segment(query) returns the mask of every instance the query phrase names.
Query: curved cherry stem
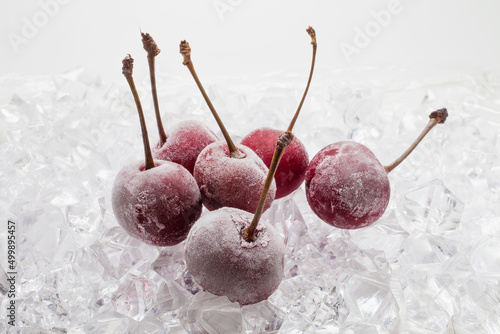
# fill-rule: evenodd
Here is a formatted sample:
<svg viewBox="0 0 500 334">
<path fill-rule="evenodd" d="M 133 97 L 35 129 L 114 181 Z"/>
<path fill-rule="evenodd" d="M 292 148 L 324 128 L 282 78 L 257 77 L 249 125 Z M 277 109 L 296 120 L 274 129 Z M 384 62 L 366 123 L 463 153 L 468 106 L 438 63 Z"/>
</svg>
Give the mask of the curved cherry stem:
<svg viewBox="0 0 500 334">
<path fill-rule="evenodd" d="M 183 63 L 189 70 L 198 87 L 204 98 L 216 121 L 227 143 L 230 153 L 231 157 L 236 158 L 243 158 L 245 155 L 238 150 L 236 146 L 233 142 L 219 116 L 210 100 L 197 75 L 190 57 L 191 53 L 191 49 L 188 42 L 187 43 L 185 40 L 180 42 L 180 52 L 183 56 Z"/>
<path fill-rule="evenodd" d="M 313 51 L 311 67 L 309 76 L 305 91 L 293 118 L 287 130 L 288 132 L 292 131 L 304 102 L 310 86 L 314 70 L 316 55 L 317 48 L 316 35 L 315 30 L 311 27 L 309 26 L 306 30 L 307 32 L 310 36 L 312 40 L 311 43 L 313 47 Z"/>
<path fill-rule="evenodd" d="M 141 103 L 139 97 L 133 78 L 133 65 L 134 59 L 128 54 L 122 61 L 123 66 L 122 69 L 122 73 L 126 78 L 132 92 L 137 108 L 139 116 L 142 134 L 145 154 L 145 170 L 149 169 L 154 168 L 154 163 L 149 142 L 148 137 L 147 129 Z"/>
<path fill-rule="evenodd" d="M 248 242 L 254 241 L 255 233 L 258 223 L 262 215 L 268 193 L 281 158 L 282 158 L 286 147 L 290 145 L 294 137 L 292 133 L 287 131 L 281 134 L 276 143 L 275 149 L 271 163 L 264 185 L 259 201 L 257 208 L 252 221 L 250 225 L 247 229 L 243 231 L 243 238 Z"/>
<path fill-rule="evenodd" d="M 161 51 L 152 37 L 147 33 L 141 33 L 142 39 L 144 49 L 147 51 L 147 57 L 149 66 L 151 86 L 156 118 L 157 126 L 159 134 L 160 142 L 161 147 L 166 141 L 167 137 L 162 123 L 158 99 L 156 86 L 155 69 L 155 58 Z"/>
<path fill-rule="evenodd" d="M 402 161 L 406 159 L 410 154 L 433 127 L 438 124 L 443 124 L 446 120 L 448 116 L 447 108 L 443 108 L 432 112 L 429 116 L 430 119 L 425 128 L 407 150 L 390 165 L 384 167 L 386 174 L 390 172 L 399 165 Z"/>
</svg>

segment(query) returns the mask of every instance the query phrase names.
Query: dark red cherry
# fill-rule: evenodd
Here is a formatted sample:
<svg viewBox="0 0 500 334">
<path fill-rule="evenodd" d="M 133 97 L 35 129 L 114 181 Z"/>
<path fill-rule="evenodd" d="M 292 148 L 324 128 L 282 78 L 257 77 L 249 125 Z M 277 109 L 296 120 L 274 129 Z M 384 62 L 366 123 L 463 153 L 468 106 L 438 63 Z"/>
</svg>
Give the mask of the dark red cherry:
<svg viewBox="0 0 500 334">
<path fill-rule="evenodd" d="M 311 161 L 306 176 L 305 183 L 308 203 L 315 213 L 324 221 L 338 228 L 353 229 L 367 226 L 378 220 L 385 210 L 389 202 L 390 196 L 390 186 L 386 171 L 371 151 L 364 146 L 355 142 L 346 141 L 332 144 L 322 149 Z"/>
<path fill-rule="evenodd" d="M 307 152 L 303 144 L 295 137 L 284 153 L 275 175 L 276 186 L 277 186 L 276 198 L 281 198 L 290 194 L 298 188 L 304 180 L 309 160 Z M 282 134 L 282 131 L 269 128 L 260 128 L 248 134 L 241 142 L 244 145 L 249 147 L 256 152 L 259 157 L 263 160 L 267 167 L 269 167 L 272 159 L 278 137 Z M 307 31 L 312 40 L 313 52 L 310 72 L 307 84 L 301 100 L 289 126 L 287 132 L 291 133 L 298 117 L 308 91 L 313 75 L 317 49 L 316 34 L 312 27 L 308 27 Z"/>
<path fill-rule="evenodd" d="M 307 200 L 312 210 L 324 221 L 336 227 L 346 229 L 354 229 L 368 226 L 378 220 L 384 212 L 389 202 L 390 196 L 390 186 L 387 174 L 402 162 L 413 150 L 423 138 L 435 125 L 444 123 L 448 115 L 447 109 L 442 108 L 431 113 L 429 122 L 422 132 L 407 150 L 389 166 L 383 167 L 373 153 L 363 145 L 348 141 L 331 144 L 319 151 L 311 161 L 307 170 L 305 183 Z"/>
<path fill-rule="evenodd" d="M 284 153 L 275 175 L 276 187 L 276 199 L 284 197 L 290 194 L 294 191 L 301 185 L 305 178 L 305 174 L 309 163 L 309 158 L 306 149 L 300 140 L 295 136 L 293 140 Z M 283 131 L 268 128 L 262 128 L 250 132 L 247 136 L 242 139 L 241 144 L 250 148 L 261 158 L 265 165 L 269 168 L 271 163 L 276 142 Z"/>
<path fill-rule="evenodd" d="M 198 156 L 203 149 L 210 144 L 218 141 L 217 136 L 205 125 L 199 121 L 187 120 L 178 123 L 168 129 L 166 133 L 166 141 L 162 144 L 159 142 L 152 150 L 154 160 L 155 159 L 170 161 L 181 165 L 187 169 L 190 173 L 193 173 L 195 163 Z"/>
<path fill-rule="evenodd" d="M 173 162 L 158 160 L 154 161 L 151 152 L 144 116 L 132 75 L 133 67 L 133 59 L 128 55 L 123 61 L 123 72 L 129 84 L 135 100 L 140 120 L 145 156 L 145 161 L 141 161 L 130 164 L 121 169 L 115 179 L 112 191 L 112 203 L 113 211 L 118 222 L 130 235 L 141 240 L 146 243 L 158 246 L 171 246 L 179 243 L 185 239 L 191 227 L 200 216 L 202 208 L 201 195 L 194 177 L 182 166 Z"/>
</svg>

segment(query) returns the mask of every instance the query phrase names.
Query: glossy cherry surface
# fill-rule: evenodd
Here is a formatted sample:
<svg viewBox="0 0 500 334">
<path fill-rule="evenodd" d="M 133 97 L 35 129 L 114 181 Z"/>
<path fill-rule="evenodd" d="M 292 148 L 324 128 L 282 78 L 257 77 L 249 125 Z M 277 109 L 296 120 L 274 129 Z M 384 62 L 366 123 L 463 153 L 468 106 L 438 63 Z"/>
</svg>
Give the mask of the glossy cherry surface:
<svg viewBox="0 0 500 334">
<path fill-rule="evenodd" d="M 294 191 L 301 185 L 305 178 L 305 174 L 309 163 L 309 158 L 306 149 L 300 140 L 295 136 L 293 141 L 284 153 L 275 175 L 276 188 L 276 199 L 284 197 L 290 194 Z M 262 160 L 269 169 L 273 157 L 276 141 L 283 131 L 269 128 L 262 128 L 253 131 L 242 139 L 241 144 L 251 148 Z"/>
</svg>

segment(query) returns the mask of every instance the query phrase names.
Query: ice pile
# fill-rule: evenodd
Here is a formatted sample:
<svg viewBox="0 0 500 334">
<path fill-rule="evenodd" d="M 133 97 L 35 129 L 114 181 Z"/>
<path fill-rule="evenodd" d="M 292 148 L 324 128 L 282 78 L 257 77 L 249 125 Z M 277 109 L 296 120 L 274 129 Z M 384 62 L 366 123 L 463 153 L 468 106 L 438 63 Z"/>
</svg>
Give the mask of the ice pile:
<svg viewBox="0 0 500 334">
<path fill-rule="evenodd" d="M 110 190 L 116 173 L 125 163 L 142 158 L 140 129 L 134 104 L 126 85 L 108 85 L 81 69 L 53 77 L 6 77 L 0 79 L 0 206 L 4 225 L 9 218 L 17 223 L 17 327 L 13 329 L 0 320 L 0 333 L 122 333 L 403 333 L 500 333 L 500 325 L 500 95 L 500 76 L 490 73 L 455 74 L 451 75 L 369 70 L 353 72 L 318 71 L 294 132 L 308 148 L 310 157 L 327 144 L 346 139 L 355 140 L 371 148 L 383 164 L 391 163 L 411 142 L 427 122 L 429 112 L 446 106 L 451 114 L 446 124 L 435 128 L 412 155 L 390 175 L 392 190 L 390 206 L 379 222 L 368 228 L 352 231 L 338 230 L 320 221 L 308 208 L 303 187 L 288 197 L 275 202 L 262 218 L 274 224 L 286 239 L 285 276 L 278 290 L 267 301 L 243 307 L 202 290 L 186 271 L 182 245 L 157 249 L 129 237 L 116 223 L 110 205 Z M 304 77 L 278 72 L 245 84 L 232 79 L 206 83 L 208 92 L 235 140 L 257 127 L 269 126 L 284 130 L 302 94 Z M 217 129 L 191 79 L 160 76 L 160 101 L 166 126 L 183 119 L 197 118 Z M 152 139 L 157 139 L 147 77 L 138 84 Z M 5 319 L 8 300 L 5 291 L 6 251 L 2 248 L 0 278 L 1 317 Z M 0 230 L 0 238 L 5 246 L 6 229 Z"/>
</svg>

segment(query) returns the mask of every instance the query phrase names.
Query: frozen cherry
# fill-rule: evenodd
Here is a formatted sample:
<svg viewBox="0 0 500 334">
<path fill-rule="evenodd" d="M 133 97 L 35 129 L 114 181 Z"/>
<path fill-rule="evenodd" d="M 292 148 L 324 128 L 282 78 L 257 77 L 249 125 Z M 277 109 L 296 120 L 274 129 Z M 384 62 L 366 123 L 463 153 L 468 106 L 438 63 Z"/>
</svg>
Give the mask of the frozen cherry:
<svg viewBox="0 0 500 334">
<path fill-rule="evenodd" d="M 179 164 L 186 168 L 190 173 L 193 173 L 196 160 L 201 151 L 206 147 L 211 144 L 218 141 L 216 135 L 205 125 L 199 121 L 191 120 L 188 120 L 177 123 L 166 131 L 166 140 L 161 146 L 159 142 L 153 149 L 153 157 L 156 159 L 171 161 Z"/>
<path fill-rule="evenodd" d="M 156 43 L 148 33 L 141 33 L 144 49 L 147 51 L 152 93 L 159 136 L 158 144 L 152 148 L 153 159 L 171 161 L 179 164 L 186 168 L 190 173 L 193 173 L 194 164 L 200 152 L 208 145 L 218 140 L 217 136 L 205 125 L 201 122 L 192 120 L 179 122 L 165 132 L 162 122 L 160 112 L 156 86 L 155 69 L 155 57 L 161 52 Z"/>
<path fill-rule="evenodd" d="M 146 126 L 142 109 L 132 76 L 133 64 L 133 59 L 128 55 L 123 61 L 123 72 L 131 88 L 138 110 L 142 133 L 145 153 L 145 161 L 135 162 L 122 168 L 116 177 L 112 191 L 112 203 L 113 211 L 118 222 L 129 234 L 149 244 L 160 246 L 169 246 L 177 244 L 185 239 L 191 227 L 200 216 L 202 207 L 201 196 L 196 182 L 191 174 L 182 166 L 173 162 L 158 160 L 154 161 L 151 153 Z"/>
<path fill-rule="evenodd" d="M 268 172 L 268 169 L 251 149 L 242 145 L 237 146 L 240 152 L 245 155 L 245 158 L 239 159 L 231 157 L 227 144 L 223 142 L 216 142 L 206 147 L 200 154 L 196 163 L 194 176 L 199 186 L 203 199 L 204 205 L 210 210 L 215 210 L 223 206 L 238 208 L 249 212 L 255 210 L 258 204 L 259 198 L 256 194 L 260 194 Z M 267 197 L 264 209 L 268 209 L 272 204 L 274 196 Z M 276 191 L 275 184 L 271 184 L 273 193 Z"/>
<path fill-rule="evenodd" d="M 293 141 L 286 151 L 275 175 L 276 188 L 276 199 L 284 197 L 288 195 L 297 189 L 301 185 L 305 178 L 305 174 L 309 163 L 309 159 L 307 151 L 301 141 L 296 136 Z M 282 131 L 270 128 L 261 128 L 251 132 L 241 140 L 241 144 L 251 148 L 262 160 L 268 168 L 272 159 L 273 149 L 270 150 L 270 143 L 277 140 Z"/>
<path fill-rule="evenodd" d="M 369 226 L 380 218 L 388 205 L 390 197 L 390 186 L 387 174 L 391 171 L 408 156 L 428 132 L 437 124 L 444 123 L 448 115 L 447 109 L 440 109 L 429 114 L 430 119 L 426 127 L 412 145 L 391 165 L 383 167 L 373 153 L 363 145 L 353 142 L 346 141 L 332 144 L 319 151 L 311 161 L 307 170 L 305 184 L 308 203 L 317 216 L 329 224 L 339 228 L 348 229 L 354 229 Z"/>
<path fill-rule="evenodd" d="M 283 276 L 284 254 L 285 245 L 283 239 L 275 229 L 269 224 L 261 224 L 257 230 L 257 239 L 251 243 L 244 240 L 241 234 L 244 229 L 248 228 L 252 220 L 252 214 L 238 209 L 225 207 L 205 214 L 193 227 L 186 241 L 185 254 L 187 269 L 196 281 L 205 289 L 213 294 L 226 296 L 233 302 L 237 302 L 243 305 L 255 303 L 268 298 L 278 287 Z"/>
<path fill-rule="evenodd" d="M 276 195 L 276 199 L 284 197 L 288 195 L 297 189 L 301 185 L 305 178 L 305 174 L 309 163 L 309 158 L 306 149 L 299 139 L 296 136 L 293 141 L 284 154 L 277 171 L 276 170 L 275 179 L 277 188 Z M 261 128 L 251 132 L 241 140 L 241 144 L 249 146 L 263 161 L 269 168 L 273 154 L 276 141 L 283 131 L 269 128 Z M 310 26 L 307 30 L 312 39 L 313 50 L 312 63 L 308 80 L 304 94 L 292 121 L 289 126 L 287 131 L 291 132 L 300 112 L 309 88 L 314 70 L 317 46 L 315 30 Z"/>
<path fill-rule="evenodd" d="M 214 294 L 226 296 L 232 301 L 243 305 L 256 303 L 266 299 L 278 288 L 283 276 L 284 256 L 285 247 L 283 238 L 271 225 L 264 223 L 258 224 L 263 211 L 269 189 L 273 181 L 276 168 L 285 148 L 289 145 L 293 138 L 293 134 L 285 133 L 279 139 L 276 145 L 273 161 L 269 170 L 256 212 L 253 216 L 249 213 L 238 209 L 225 207 L 211 212 L 203 216 L 195 225 L 190 232 L 186 242 L 185 255 L 187 268 L 197 282 L 205 289 Z"/>
<path fill-rule="evenodd" d="M 194 168 L 194 176 L 200 189 L 204 205 L 210 210 L 214 210 L 224 207 L 232 207 L 251 212 L 255 212 L 265 181 L 268 169 L 259 157 L 250 149 L 243 145 L 236 146 L 218 115 L 202 85 L 195 71 L 191 58 L 191 48 L 185 40 L 180 43 L 180 52 L 183 56 L 183 63 L 189 70 L 221 130 L 226 142 L 215 142 L 204 148 L 197 158 Z M 276 185 L 274 181 L 270 186 L 270 190 L 264 208 L 269 208 L 276 195 Z"/>
<path fill-rule="evenodd" d="M 115 216 L 120 225 L 131 235 L 148 244 L 159 246 L 172 246 L 184 241 L 191 227 L 200 216 L 202 207 L 200 192 L 192 175 L 181 165 L 161 160 L 156 160 L 153 168 L 146 170 L 144 162 L 137 162 L 128 165 L 121 169 L 115 180 L 112 191 L 112 205 Z"/>
<path fill-rule="evenodd" d="M 362 145 L 355 142 L 345 141 L 332 144 L 322 149 L 311 161 L 306 176 L 306 192 L 309 205 L 318 216 L 327 223 L 340 228 L 351 229 L 363 227 L 369 225 L 378 219 L 384 212 L 390 197 L 390 185 L 384 168 L 369 149 Z"/>
</svg>

